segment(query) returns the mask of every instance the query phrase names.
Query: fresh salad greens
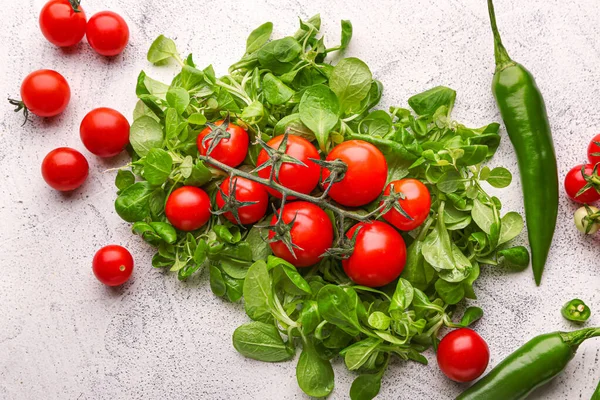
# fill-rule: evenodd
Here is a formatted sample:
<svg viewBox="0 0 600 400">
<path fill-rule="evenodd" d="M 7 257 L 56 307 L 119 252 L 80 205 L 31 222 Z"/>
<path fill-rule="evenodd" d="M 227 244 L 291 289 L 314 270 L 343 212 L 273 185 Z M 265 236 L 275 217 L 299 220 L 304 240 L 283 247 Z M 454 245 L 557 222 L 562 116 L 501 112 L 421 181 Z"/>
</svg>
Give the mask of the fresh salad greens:
<svg viewBox="0 0 600 400">
<path fill-rule="evenodd" d="M 331 358 L 342 357 L 347 368 L 358 373 L 350 392 L 351 399 L 371 399 L 377 395 L 385 371 L 393 357 L 427 364 L 423 351 L 436 344 L 440 328 L 468 326 L 483 315 L 481 308 L 468 307 L 460 323 L 451 321 L 456 305 L 465 299 L 476 299 L 474 285 L 484 265 L 506 264 L 518 269 L 529 265 L 529 254 L 524 247 L 509 244 L 523 229 L 523 218 L 515 212 L 503 212 L 500 200 L 484 191 L 483 182 L 500 189 L 508 186 L 513 178 L 507 169 L 482 165 L 493 156 L 500 142 L 497 122 L 474 130 L 452 120 L 451 113 L 456 97 L 455 90 L 440 86 L 413 96 L 407 101 L 412 110 L 404 108 L 376 109 L 384 88 L 363 61 L 349 56 L 332 65 L 325 60 L 330 53 L 345 50 L 353 33 L 350 21 L 342 21 L 341 43 L 328 48 L 320 31 L 321 20 L 318 15 L 300 23 L 300 29 L 292 36 L 271 40 L 272 23 L 265 23 L 249 34 L 245 55 L 229 68 L 229 74 L 218 78 L 211 65 L 201 69 L 195 64 L 191 55 L 181 58 L 173 41 L 161 35 L 152 43 L 147 60 L 158 65 L 175 60 L 182 68 L 169 85 L 157 81 L 141 71 L 135 91 L 139 98 L 131 131 L 131 164 L 117 173 L 116 211 L 125 221 L 133 223 L 133 231 L 157 249 L 152 266 L 176 272 L 180 280 L 207 270 L 212 292 L 232 302 L 242 299 L 250 321 L 233 332 L 233 346 L 245 357 L 270 362 L 290 360 L 299 352 L 296 374 L 299 386 L 310 396 L 325 397 L 335 388 Z M 298 135 L 316 143 L 323 156 L 336 144 L 355 138 L 374 144 L 386 156 L 390 181 L 408 177 L 417 178 L 428 186 L 433 206 L 423 226 L 403 235 L 408 247 L 407 263 L 399 280 L 387 286 L 376 289 L 353 284 L 343 271 L 340 261 L 329 256 L 313 267 L 299 269 L 272 254 L 260 225 L 240 227 L 217 215 L 196 232 L 180 232 L 168 223 L 164 213 L 165 199 L 182 184 L 202 187 L 214 200 L 219 182 L 229 174 L 199 159 L 196 139 L 206 123 L 229 117 L 250 134 L 252 145 L 240 170 L 247 171 L 254 169 L 260 148 L 257 137 L 265 141 L 280 134 Z M 378 208 L 378 201 L 354 212 L 366 214 Z M 344 233 L 336 222 L 338 240 Z"/>
</svg>

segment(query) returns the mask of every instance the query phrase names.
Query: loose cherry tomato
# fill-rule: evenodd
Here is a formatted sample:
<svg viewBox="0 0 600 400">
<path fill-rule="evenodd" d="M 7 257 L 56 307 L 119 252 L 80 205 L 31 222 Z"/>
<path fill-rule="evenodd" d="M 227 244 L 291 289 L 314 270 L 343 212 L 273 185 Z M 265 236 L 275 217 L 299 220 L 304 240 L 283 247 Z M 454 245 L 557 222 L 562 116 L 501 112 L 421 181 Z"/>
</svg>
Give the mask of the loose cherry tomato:
<svg viewBox="0 0 600 400">
<path fill-rule="evenodd" d="M 128 250 L 121 246 L 117 245 L 109 245 L 98 250 L 94 257 L 92 266 L 94 274 L 100 282 L 108 286 L 118 286 L 128 281 L 133 271 L 134 263 L 133 257 Z"/>
<path fill-rule="evenodd" d="M 593 166 L 599 163 L 600 163 L 600 134 L 597 134 L 591 141 L 588 147 L 588 151 L 587 151 L 589 163 Z"/>
<path fill-rule="evenodd" d="M 98 108 L 91 111 L 85 116 L 80 125 L 80 136 L 83 143 L 90 152 L 101 157 L 112 157 L 117 155 L 126 147 L 129 142 L 129 136 L 130 126 L 128 121 L 122 114 L 115 110 L 108 108 Z"/>
<path fill-rule="evenodd" d="M 115 56 L 121 53 L 127 45 L 129 38 L 129 30 L 126 21 L 119 15 L 110 11 L 103 11 L 93 15 L 88 22 L 86 32 L 88 41 L 92 48 L 99 54 L 105 56 Z"/>
<path fill-rule="evenodd" d="M 600 193 L 592 186 L 577 197 L 577 193 L 588 183 L 584 178 L 581 172 L 583 165 L 579 165 L 572 168 L 566 175 L 564 184 L 567 195 L 574 201 L 580 203 L 592 203 L 600 200 Z M 593 175 L 593 166 L 588 163 L 585 167 L 585 175 Z M 596 178 L 596 186 L 600 185 L 600 179 Z"/>
<path fill-rule="evenodd" d="M 307 194 L 313 191 L 317 185 L 319 180 L 321 168 L 310 159 L 320 159 L 317 149 L 307 140 L 301 137 L 293 135 L 288 135 L 285 154 L 290 156 L 304 163 L 306 166 L 286 162 L 282 164 L 279 170 L 279 178 L 274 180 L 283 186 L 301 193 Z M 268 146 L 278 150 L 285 136 L 281 135 L 275 137 L 267 142 Z M 259 167 L 270 159 L 265 149 L 261 150 L 257 159 L 257 166 Z M 258 171 L 258 175 L 265 179 L 269 179 L 273 167 L 269 166 Z M 282 198 L 281 193 L 271 188 L 267 188 L 270 194 L 278 198 Z"/>
<path fill-rule="evenodd" d="M 50 0 L 44 6 L 41 11 L 39 18 L 39 22 L 41 30 L 46 39 L 53 44 L 60 47 L 65 47 L 72 46 L 80 42 L 85 34 L 86 30 L 86 15 L 82 8 L 77 4 L 75 8 L 69 0 Z"/>
<path fill-rule="evenodd" d="M 242 177 L 235 177 L 233 181 L 235 185 L 235 200 L 242 202 L 254 202 L 254 204 L 240 207 L 237 210 L 239 219 L 242 225 L 252 224 L 263 218 L 266 213 L 268 206 L 268 194 L 264 186 L 258 183 Z M 220 190 L 216 196 L 216 202 L 219 209 L 221 209 L 225 206 L 226 202 L 221 192 L 226 196 L 230 196 L 230 187 L 233 186 L 229 177 L 220 184 Z M 231 222 L 237 224 L 238 222 L 232 212 L 227 212 L 223 215 Z"/>
<path fill-rule="evenodd" d="M 282 240 L 270 243 L 271 249 L 276 256 L 285 260 L 298 267 L 305 267 L 313 265 L 320 261 L 324 253 L 332 246 L 333 240 L 333 227 L 331 221 L 325 212 L 315 204 L 301 201 L 284 204 L 283 211 L 278 210 L 277 214 L 272 219 L 271 224 L 274 225 L 277 221 L 277 215 L 282 214 L 282 218 L 284 223 L 288 224 L 294 221 L 290 233 L 292 242 L 295 246 L 293 255 Z M 276 234 L 272 230 L 268 233 L 271 240 Z"/>
<path fill-rule="evenodd" d="M 342 160 L 348 167 L 342 180 L 333 184 L 329 192 L 330 198 L 343 205 L 353 207 L 362 206 L 376 199 L 381 193 L 386 183 L 388 170 L 385 158 L 381 151 L 371 144 L 360 140 L 350 140 L 340 144 L 333 148 L 326 158 L 327 161 Z M 324 168 L 322 182 L 330 176 L 330 171 Z M 326 189 L 328 184 L 323 184 Z"/>
<path fill-rule="evenodd" d="M 241 164 L 244 160 L 248 152 L 249 140 L 248 133 L 241 127 L 229 122 L 227 132 L 231 137 L 221 139 L 217 145 L 210 154 L 211 157 L 231 167 L 235 167 Z M 207 126 L 199 135 L 197 139 L 197 144 L 200 154 L 206 156 L 212 142 L 210 138 L 203 143 L 205 137 L 212 132 L 211 128 Z M 222 125 L 224 121 L 220 120 L 214 124 L 218 126 Z"/>
<path fill-rule="evenodd" d="M 406 247 L 403 238 L 396 230 L 386 223 L 378 221 L 364 222 L 354 225 L 345 235 L 350 239 L 355 238 L 355 244 L 354 249 L 350 257 L 342 260 L 342 265 L 349 278 L 357 284 L 372 287 L 384 286 L 398 278 L 404 268 L 406 261 Z M 358 233 L 354 236 L 358 228 Z"/>
<path fill-rule="evenodd" d="M 43 177 L 47 184 L 57 191 L 70 191 L 76 189 L 84 183 L 89 173 L 89 165 L 85 157 L 79 152 L 71 148 L 63 147 L 52 150 L 43 160 L 41 169 Z"/>
<path fill-rule="evenodd" d="M 22 102 L 28 111 L 40 117 L 50 117 L 58 115 L 67 107 L 71 96 L 69 85 L 63 76 L 56 71 L 43 69 L 31 73 L 23 80 L 20 91 Z"/>
<path fill-rule="evenodd" d="M 489 361 L 489 349 L 487 344 L 477 333 L 470 329 L 466 328 L 461 328 L 448 333 L 441 341 L 437 350 L 437 359 L 440 370 L 449 378 L 457 382 L 469 382 L 481 376 L 486 369 Z"/>
<path fill-rule="evenodd" d="M 383 215 L 384 219 L 393 225 L 399 230 L 408 231 L 415 229 L 423 223 L 429 214 L 431 204 L 431 200 L 429 192 L 426 186 L 418 180 L 414 179 L 402 179 L 390 183 L 386 188 L 384 192 L 384 196 L 389 196 L 393 187 L 394 193 L 404 195 L 398 198 L 397 202 L 400 207 L 411 219 L 404 216 L 401 212 L 394 208 Z"/>
<path fill-rule="evenodd" d="M 209 196 L 202 189 L 192 186 L 184 186 L 171 193 L 167 200 L 165 207 L 165 214 L 170 223 L 175 227 L 183 231 L 192 231 L 198 229 L 208 222 L 211 216 L 210 207 L 211 209 Z"/>
</svg>

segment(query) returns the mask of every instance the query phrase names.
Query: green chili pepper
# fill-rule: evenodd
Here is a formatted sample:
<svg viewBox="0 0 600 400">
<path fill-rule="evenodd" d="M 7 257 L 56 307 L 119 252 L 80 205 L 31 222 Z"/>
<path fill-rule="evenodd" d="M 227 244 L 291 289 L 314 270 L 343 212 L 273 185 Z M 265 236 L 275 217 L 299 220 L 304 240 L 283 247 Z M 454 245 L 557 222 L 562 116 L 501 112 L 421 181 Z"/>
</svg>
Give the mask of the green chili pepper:
<svg viewBox="0 0 600 400">
<path fill-rule="evenodd" d="M 561 310 L 563 317 L 568 320 L 576 322 L 584 322 L 588 320 L 591 314 L 591 310 L 582 300 L 578 299 L 573 299 L 565 304 Z"/>
<path fill-rule="evenodd" d="M 597 387 L 590 400 L 600 400 L 600 382 Z"/>
<path fill-rule="evenodd" d="M 488 7 L 494 39 L 496 70 L 492 85 L 492 90 L 495 97 L 509 136 L 516 153 L 522 182 L 527 225 L 532 257 L 532 265 L 535 281 L 539 285 L 554 233 L 558 209 L 558 183 L 557 166 L 551 133 L 544 101 L 532 75 L 526 68 L 511 59 L 502 43 L 497 27 L 492 0 L 488 0 Z"/>
<path fill-rule="evenodd" d="M 459 400 L 517 400 L 526 398 L 528 394 L 538 387 L 548 382 L 560 373 L 574 356 L 580 344 L 588 338 L 600 336 L 600 328 L 587 328 L 572 332 L 557 332 L 541 335 L 534 338 L 506 358 L 484 377 L 456 398 Z"/>
</svg>

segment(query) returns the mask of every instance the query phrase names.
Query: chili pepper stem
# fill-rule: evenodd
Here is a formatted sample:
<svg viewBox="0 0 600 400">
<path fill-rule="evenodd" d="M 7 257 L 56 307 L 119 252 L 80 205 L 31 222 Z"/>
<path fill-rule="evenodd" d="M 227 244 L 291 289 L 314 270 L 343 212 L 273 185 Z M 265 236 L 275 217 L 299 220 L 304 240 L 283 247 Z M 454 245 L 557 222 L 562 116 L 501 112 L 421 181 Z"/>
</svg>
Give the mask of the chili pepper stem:
<svg viewBox="0 0 600 400">
<path fill-rule="evenodd" d="M 600 327 L 594 327 L 590 328 L 587 328 L 571 332 L 560 332 L 561 337 L 565 343 L 571 346 L 576 347 L 578 346 L 586 340 L 590 338 L 596 337 L 600 337 Z"/>
<path fill-rule="evenodd" d="M 502 42 L 501 37 L 498 30 L 495 13 L 493 2 L 492 0 L 488 0 L 488 8 L 491 26 L 494 38 L 494 50 L 496 66 L 497 70 L 501 70 L 505 68 L 510 65 L 514 64 Z"/>
</svg>

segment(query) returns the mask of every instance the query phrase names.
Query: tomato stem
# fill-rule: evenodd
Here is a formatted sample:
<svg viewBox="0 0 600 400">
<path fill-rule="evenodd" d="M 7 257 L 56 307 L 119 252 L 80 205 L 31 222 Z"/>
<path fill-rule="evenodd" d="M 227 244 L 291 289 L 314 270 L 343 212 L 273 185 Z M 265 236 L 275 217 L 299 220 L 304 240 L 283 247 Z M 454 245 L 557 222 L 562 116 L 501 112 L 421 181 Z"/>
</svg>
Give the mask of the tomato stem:
<svg viewBox="0 0 600 400">
<path fill-rule="evenodd" d="M 27 123 L 29 115 L 29 111 L 22 100 L 19 100 L 8 98 L 8 102 L 12 105 L 15 106 L 14 112 L 20 112 L 22 109 L 25 117 L 25 119 L 22 125 L 23 126 Z"/>
<path fill-rule="evenodd" d="M 79 7 L 80 7 L 81 0 L 69 0 L 69 2 L 75 13 L 78 13 L 82 11 Z"/>
</svg>

